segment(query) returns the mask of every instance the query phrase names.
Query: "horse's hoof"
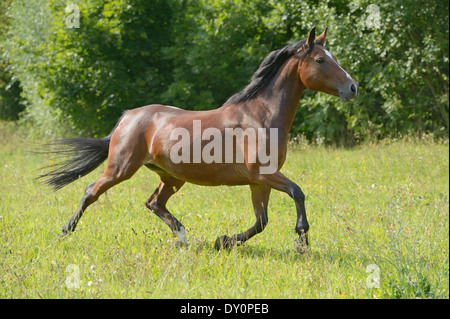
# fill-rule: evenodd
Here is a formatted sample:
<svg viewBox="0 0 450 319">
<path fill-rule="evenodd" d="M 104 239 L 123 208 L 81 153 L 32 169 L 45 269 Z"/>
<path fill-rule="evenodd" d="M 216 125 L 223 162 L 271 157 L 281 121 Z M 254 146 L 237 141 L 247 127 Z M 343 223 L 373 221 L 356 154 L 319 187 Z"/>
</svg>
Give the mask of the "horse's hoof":
<svg viewBox="0 0 450 319">
<path fill-rule="evenodd" d="M 67 225 L 65 225 L 62 227 L 62 231 L 60 235 L 61 238 L 65 237 L 70 234 L 71 231 L 69 229 Z"/>
<path fill-rule="evenodd" d="M 62 228 L 62 232 L 60 236 L 61 237 L 65 237 L 73 233 L 75 230 L 76 225 L 71 225 L 68 221 Z"/>
<path fill-rule="evenodd" d="M 304 242 L 297 239 L 297 240 L 294 241 L 294 246 L 298 253 L 302 255 L 306 253 L 308 251 L 308 247 Z"/>
<path fill-rule="evenodd" d="M 177 240 L 175 244 L 175 248 L 180 249 L 186 248 L 190 245 L 186 242 L 185 242 Z"/>
<path fill-rule="evenodd" d="M 226 235 L 225 235 L 218 237 L 215 242 L 215 244 L 214 246 L 216 250 L 225 249 L 232 247 L 232 239 Z"/>
</svg>

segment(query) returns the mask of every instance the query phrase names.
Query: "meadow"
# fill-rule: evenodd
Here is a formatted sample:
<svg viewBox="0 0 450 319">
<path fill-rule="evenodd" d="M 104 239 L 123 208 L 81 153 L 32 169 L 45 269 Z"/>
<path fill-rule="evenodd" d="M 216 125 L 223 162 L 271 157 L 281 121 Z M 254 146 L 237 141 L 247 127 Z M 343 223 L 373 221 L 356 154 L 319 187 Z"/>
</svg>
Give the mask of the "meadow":
<svg viewBox="0 0 450 319">
<path fill-rule="evenodd" d="M 13 126 L 0 123 L 0 298 L 315 298 L 449 298 L 449 140 L 436 141 L 430 137 L 419 139 L 392 139 L 364 144 L 348 149 L 312 145 L 304 141 L 291 145 L 282 173 L 300 185 L 306 196 L 306 206 L 310 229 L 310 250 L 302 256 L 294 249 L 296 212 L 293 201 L 283 193 L 272 191 L 269 203 L 269 223 L 265 230 L 242 246 L 228 250 L 216 251 L 213 246 L 217 236 L 242 232 L 254 223 L 249 187 L 204 187 L 186 184 L 169 200 L 168 207 L 186 226 L 190 246 L 177 250 L 169 228 L 143 205 L 158 184 L 158 176 L 143 167 L 134 177 L 110 190 L 88 209 L 74 234 L 60 238 L 61 226 L 70 218 L 80 199 L 86 185 L 96 179 L 104 166 L 56 193 L 35 179 L 40 167 L 50 164 L 53 159 L 28 152 L 30 143 Z"/>
</svg>

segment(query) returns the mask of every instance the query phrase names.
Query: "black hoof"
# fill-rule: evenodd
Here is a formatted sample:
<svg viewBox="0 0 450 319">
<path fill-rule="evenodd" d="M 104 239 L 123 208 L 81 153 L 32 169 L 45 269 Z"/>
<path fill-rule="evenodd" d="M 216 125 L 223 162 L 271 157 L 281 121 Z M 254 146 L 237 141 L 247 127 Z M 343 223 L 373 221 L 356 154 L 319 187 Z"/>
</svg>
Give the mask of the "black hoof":
<svg viewBox="0 0 450 319">
<path fill-rule="evenodd" d="M 65 237 L 70 233 L 66 227 L 64 226 L 62 229 L 62 231 L 60 235 L 60 237 Z"/>
<path fill-rule="evenodd" d="M 302 235 L 300 235 L 298 239 L 294 241 L 294 246 L 297 251 L 302 255 L 306 253 L 308 250 L 308 239 L 306 234 Z"/>
<path fill-rule="evenodd" d="M 62 232 L 60 236 L 61 237 L 66 237 L 66 236 L 71 234 L 74 230 L 74 228 L 72 228 L 67 224 L 65 224 L 62 228 Z"/>
<path fill-rule="evenodd" d="M 219 237 L 218 237 L 215 242 L 215 244 L 214 246 L 216 250 L 224 249 L 228 249 L 234 246 L 235 245 L 235 241 L 231 238 L 226 235 L 224 235 Z"/>
</svg>

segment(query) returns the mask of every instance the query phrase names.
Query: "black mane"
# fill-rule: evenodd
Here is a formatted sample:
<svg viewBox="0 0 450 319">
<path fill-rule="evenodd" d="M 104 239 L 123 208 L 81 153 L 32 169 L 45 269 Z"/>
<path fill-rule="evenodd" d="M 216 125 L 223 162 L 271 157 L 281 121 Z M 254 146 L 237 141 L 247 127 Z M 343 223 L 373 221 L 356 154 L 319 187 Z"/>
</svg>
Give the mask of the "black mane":
<svg viewBox="0 0 450 319">
<path fill-rule="evenodd" d="M 230 97 L 225 104 L 238 103 L 248 101 L 256 97 L 266 86 L 271 80 L 278 70 L 281 65 L 298 51 L 307 40 L 301 40 L 303 41 L 288 45 L 280 49 L 273 51 L 266 56 L 257 70 L 252 76 L 249 84 L 244 89 Z"/>
</svg>

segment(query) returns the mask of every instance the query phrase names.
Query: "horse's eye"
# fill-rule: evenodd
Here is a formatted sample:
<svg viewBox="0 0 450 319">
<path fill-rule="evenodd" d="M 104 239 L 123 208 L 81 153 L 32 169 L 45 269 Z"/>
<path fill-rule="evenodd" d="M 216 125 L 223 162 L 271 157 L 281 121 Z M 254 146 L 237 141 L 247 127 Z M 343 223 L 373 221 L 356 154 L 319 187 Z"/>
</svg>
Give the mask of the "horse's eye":
<svg viewBox="0 0 450 319">
<path fill-rule="evenodd" d="M 317 63 L 323 63 L 324 62 L 324 58 L 322 57 L 318 57 L 316 60 Z"/>
</svg>

